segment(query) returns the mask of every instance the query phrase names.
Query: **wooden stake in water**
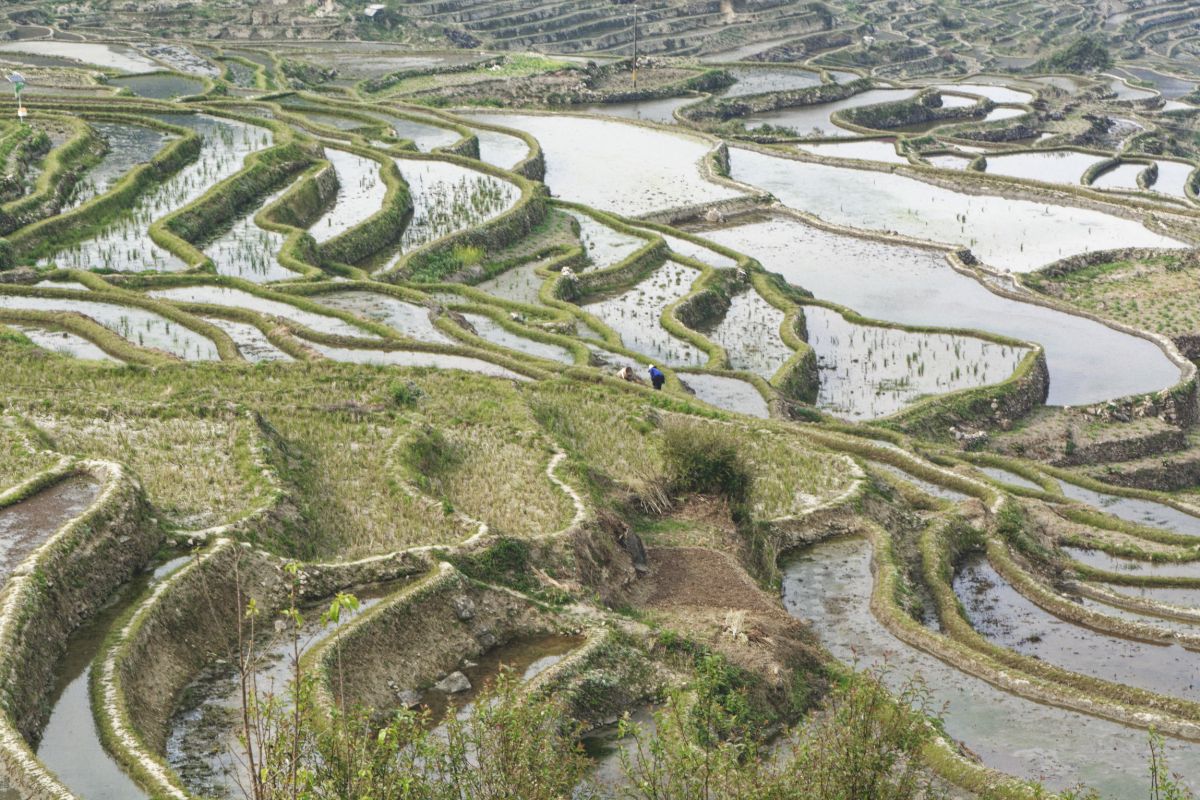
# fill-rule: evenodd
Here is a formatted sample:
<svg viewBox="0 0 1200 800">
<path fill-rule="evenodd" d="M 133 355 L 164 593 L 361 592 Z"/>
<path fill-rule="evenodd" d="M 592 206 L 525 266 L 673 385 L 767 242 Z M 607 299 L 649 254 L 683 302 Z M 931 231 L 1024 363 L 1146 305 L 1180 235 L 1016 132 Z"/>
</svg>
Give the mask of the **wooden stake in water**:
<svg viewBox="0 0 1200 800">
<path fill-rule="evenodd" d="M 22 103 L 22 93 L 26 85 L 26 81 L 23 75 L 19 73 L 14 72 L 7 75 L 9 82 L 13 84 L 14 92 L 18 105 L 17 114 L 18 118 L 23 119 L 28 115 Z"/>
</svg>

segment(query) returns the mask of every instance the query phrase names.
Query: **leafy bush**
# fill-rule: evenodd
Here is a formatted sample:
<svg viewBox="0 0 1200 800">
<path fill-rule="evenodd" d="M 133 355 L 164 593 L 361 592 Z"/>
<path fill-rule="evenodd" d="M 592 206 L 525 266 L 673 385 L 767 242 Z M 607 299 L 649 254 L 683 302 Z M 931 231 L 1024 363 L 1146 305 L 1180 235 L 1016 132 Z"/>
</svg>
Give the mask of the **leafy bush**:
<svg viewBox="0 0 1200 800">
<path fill-rule="evenodd" d="M 752 493 L 753 475 L 742 450 L 742 445 L 732 430 L 717 425 L 688 420 L 670 422 L 663 428 L 663 457 L 667 478 L 673 490 L 682 493 L 701 493 L 712 494 L 725 498 L 735 507 L 744 505 Z"/>
<path fill-rule="evenodd" d="M 405 464 L 422 478 L 431 481 L 443 477 L 461 463 L 463 457 L 459 447 L 448 439 L 441 431 L 428 425 L 422 425 L 406 442 L 403 456 Z"/>
<path fill-rule="evenodd" d="M 412 381 L 407 381 L 401 382 L 397 381 L 389 387 L 389 392 L 392 403 L 398 407 L 405 408 L 414 406 L 423 394 L 422 390 Z"/>
</svg>

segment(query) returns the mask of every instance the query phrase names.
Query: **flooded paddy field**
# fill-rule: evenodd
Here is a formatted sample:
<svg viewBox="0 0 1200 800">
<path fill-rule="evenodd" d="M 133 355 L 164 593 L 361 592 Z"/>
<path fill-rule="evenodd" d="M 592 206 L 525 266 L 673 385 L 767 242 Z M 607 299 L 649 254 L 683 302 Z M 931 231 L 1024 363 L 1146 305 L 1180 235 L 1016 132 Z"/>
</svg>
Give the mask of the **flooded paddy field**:
<svg viewBox="0 0 1200 800">
<path fill-rule="evenodd" d="M 21 325 L 11 326 L 37 346 L 45 350 L 85 360 L 117 362 L 118 361 L 87 339 L 72 333 Z"/>
<path fill-rule="evenodd" d="M 1163 694 L 1193 700 L 1200 696 L 1200 684 L 1196 679 L 1196 662 L 1200 655 L 1177 645 L 1148 644 L 1103 634 L 1058 618 L 1041 609 L 1015 590 L 983 557 L 967 560 L 955 577 L 954 589 L 973 627 L 993 643 L 1066 669 L 1112 682 L 1138 687 Z"/>
<path fill-rule="evenodd" d="M 1178 380 L 1179 371 L 1152 342 L 1111 329 L 1097 322 L 1036 305 L 1017 302 L 992 293 L 973 278 L 955 273 L 939 252 L 895 246 L 824 231 L 789 218 L 777 217 L 765 221 L 705 232 L 707 238 L 758 258 L 768 270 L 779 272 L 791 283 L 814 293 L 817 297 L 843 304 L 868 317 L 913 325 L 932 325 L 953 328 L 976 328 L 1044 346 L 1051 377 L 1049 404 L 1072 405 L 1165 388 Z"/>
<path fill-rule="evenodd" d="M 765 125 L 793 130 L 799 136 L 809 138 L 826 138 L 856 136 L 860 135 L 839 126 L 831 119 L 834 113 L 855 108 L 907 100 L 919 92 L 915 89 L 871 89 L 842 100 L 827 103 L 793 107 L 755 114 L 745 120 L 746 128 L 752 131 Z"/>
<path fill-rule="evenodd" d="M 193 130 L 201 137 L 201 149 L 198 158 L 148 192 L 139 196 L 129 211 L 96 234 L 46 257 L 42 263 L 55 265 L 61 268 L 98 269 L 117 271 L 178 271 L 186 267 L 180 259 L 154 242 L 147 232 L 152 221 L 197 199 L 214 184 L 232 175 L 242 168 L 245 156 L 270 146 L 273 137 L 269 130 L 233 120 L 201 115 L 164 115 L 159 117 L 162 121 Z"/>
<path fill-rule="evenodd" d="M 97 122 L 93 127 L 106 144 L 106 151 L 99 162 L 89 170 L 73 188 L 69 198 L 63 207 L 64 211 L 74 208 L 109 190 L 113 184 L 137 165 L 148 162 L 168 141 L 167 135 L 155 129 L 136 125 Z"/>
<path fill-rule="evenodd" d="M 380 174 L 381 166 L 377 161 L 348 151 L 326 148 L 326 157 L 333 166 L 338 178 L 338 191 L 332 205 L 313 224 L 310 229 L 317 241 L 328 241 L 364 221 L 382 208 L 387 189 Z"/>
<path fill-rule="evenodd" d="M 645 280 L 633 288 L 612 297 L 588 303 L 584 308 L 618 333 L 626 347 L 670 366 L 700 366 L 708 357 L 697 347 L 674 336 L 661 326 L 660 319 L 664 309 L 690 291 L 692 282 L 699 276 L 696 270 L 669 260 Z"/>
<path fill-rule="evenodd" d="M 186 360 L 199 361 L 220 359 L 215 344 L 209 339 L 156 313 L 136 307 L 80 298 L 48 298 L 0 294 L 0 308 L 54 312 L 78 313 L 89 318 L 139 347 L 157 349 Z"/>
<path fill-rule="evenodd" d="M 320 333 L 365 338 L 375 338 L 369 331 L 332 316 L 311 312 L 285 302 L 261 297 L 242 290 L 215 286 L 193 286 L 150 291 L 149 296 L 176 302 L 198 303 L 247 309 L 262 314 L 296 322 Z"/>
<path fill-rule="evenodd" d="M 452 339 L 442 332 L 433 324 L 428 308 L 381 293 L 362 291 L 341 291 L 315 295 L 314 302 L 384 324 L 403 335 L 422 341 L 434 343 L 452 343 Z"/>
<path fill-rule="evenodd" d="M 733 178 L 771 192 L 789 207 L 813 214 L 829 222 L 869 231 L 891 231 L 925 240 L 968 247 L 989 266 L 1023 272 L 1077 253 L 1120 247 L 1185 247 L 1184 243 L 1153 232 L 1137 221 L 1092 210 L 982 194 L 965 194 L 896 174 L 787 160 L 745 149 L 731 153 Z"/>
<path fill-rule="evenodd" d="M 1138 498 L 1121 496 L 1097 491 L 1062 480 L 1058 480 L 1065 496 L 1123 520 L 1146 526 L 1188 535 L 1200 536 L 1200 518 L 1159 502 Z"/>
<path fill-rule="evenodd" d="M 894 688 L 919 675 L 941 715 L 946 732 L 969 747 L 988 764 L 1011 774 L 1036 778 L 1055 790 L 1083 782 L 1098 789 L 1106 798 L 1134 797 L 1145 791 L 1149 781 L 1142 766 L 1146 749 L 1145 732 L 1055 707 L 1042 705 L 1004 692 L 898 640 L 869 611 L 872 581 L 870 544 L 861 539 L 834 540 L 805 550 L 784 567 L 783 602 L 791 614 L 811 621 L 823 644 L 845 663 L 854 663 L 859 670 L 886 664 L 885 680 Z M 1168 738 L 1166 754 L 1176 769 L 1191 775 L 1200 767 L 1200 746 Z"/>
<path fill-rule="evenodd" d="M 546 155 L 547 169 L 545 182 L 555 196 L 629 216 L 635 216 L 662 209 L 736 197 L 740 192 L 703 180 L 698 165 L 710 148 L 702 139 L 647 129 L 636 126 L 587 118 L 486 113 L 478 116 L 488 122 L 528 132 L 540 142 Z M 597 171 L 594 166 L 601 163 L 607 168 Z"/>
</svg>

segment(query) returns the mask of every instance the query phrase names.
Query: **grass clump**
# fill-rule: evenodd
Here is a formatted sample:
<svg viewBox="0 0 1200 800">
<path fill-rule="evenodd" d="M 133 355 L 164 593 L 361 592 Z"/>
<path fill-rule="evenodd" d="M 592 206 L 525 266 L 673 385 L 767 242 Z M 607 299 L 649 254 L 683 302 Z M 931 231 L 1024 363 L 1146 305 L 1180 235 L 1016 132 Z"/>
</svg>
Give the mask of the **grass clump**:
<svg viewBox="0 0 1200 800">
<path fill-rule="evenodd" d="M 665 474 L 672 490 L 679 493 L 696 493 L 717 495 L 727 500 L 735 507 L 744 507 L 753 492 L 754 474 L 745 453 L 744 442 L 739 440 L 732 429 L 693 420 L 672 420 L 663 426 L 662 446 Z"/>
</svg>

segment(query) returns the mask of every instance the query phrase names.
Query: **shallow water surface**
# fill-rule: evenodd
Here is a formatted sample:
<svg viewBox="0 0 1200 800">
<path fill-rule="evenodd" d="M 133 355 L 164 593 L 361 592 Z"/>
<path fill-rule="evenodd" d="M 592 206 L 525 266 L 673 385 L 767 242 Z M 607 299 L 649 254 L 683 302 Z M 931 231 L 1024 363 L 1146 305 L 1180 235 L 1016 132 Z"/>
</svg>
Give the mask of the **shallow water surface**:
<svg viewBox="0 0 1200 800">
<path fill-rule="evenodd" d="M 107 145 L 107 150 L 98 163 L 86 172 L 76 184 L 62 210 L 70 210 L 109 190 L 116 181 L 139 164 L 147 162 L 164 146 L 168 139 L 166 134 L 157 130 L 137 125 L 98 122 L 91 125 Z"/>
<path fill-rule="evenodd" d="M 311 347 L 329 359 L 342 362 L 388 366 L 431 368 L 446 370 L 458 370 L 477 373 L 491 377 L 498 377 L 521 381 L 529 381 L 526 377 L 496 364 L 476 358 L 438 353 L 414 351 L 388 351 L 345 348 L 314 344 Z"/>
<path fill-rule="evenodd" d="M 580 229 L 579 238 L 592 264 L 580 271 L 610 268 L 649 244 L 647 239 L 620 231 L 601 222 L 582 212 L 567 211 L 569 215 L 577 221 Z"/>
<path fill-rule="evenodd" d="M 69 332 L 19 325 L 9 325 L 20 332 L 34 344 L 42 349 L 83 360 L 104 361 L 116 363 L 121 362 L 87 339 Z"/>
<path fill-rule="evenodd" d="M 1200 536 L 1200 518 L 1159 502 L 1095 491 L 1063 480 L 1058 481 L 1066 497 L 1085 503 L 1100 511 L 1133 523 L 1189 535 Z"/>
<path fill-rule="evenodd" d="M 327 241 L 361 223 L 381 209 L 386 195 L 387 189 L 380 174 L 381 165 L 374 160 L 346 151 L 325 147 L 326 158 L 333 166 L 339 181 L 339 188 L 333 204 L 310 227 L 310 232 L 318 242 Z"/>
<path fill-rule="evenodd" d="M 791 129 L 799 136 L 817 138 L 858 136 L 859 134 L 837 126 L 831 118 L 835 112 L 864 106 L 895 102 L 913 97 L 918 89 L 889 89 L 871 89 L 842 100 L 827 103 L 787 108 L 756 114 L 746 118 L 745 123 L 748 129 L 753 130 L 764 125 L 769 125 Z"/>
<path fill-rule="evenodd" d="M 815 155 L 832 158 L 875 161 L 887 163 L 908 164 L 908 159 L 896 151 L 895 142 L 886 140 L 864 140 L 848 142 L 798 145 L 798 149 Z"/>
<path fill-rule="evenodd" d="M 1080 184 L 1084 173 L 1088 168 L 1107 158 L 1104 156 L 1073 150 L 1050 150 L 1046 151 L 991 155 L 987 157 L 986 172 L 993 174 L 1052 183 Z"/>
<path fill-rule="evenodd" d="M 67 522 L 81 514 L 93 503 L 103 486 L 89 476 L 70 476 L 42 489 L 23 501 L 0 509 L 0 580 L 6 580 L 20 564 Z"/>
<path fill-rule="evenodd" d="M 570 350 L 560 346 L 535 340 L 509 331 L 491 318 L 481 314 L 466 313 L 462 316 L 470 323 L 480 337 L 498 345 L 540 358 L 556 361 L 565 364 L 574 364 L 575 360 Z"/>
<path fill-rule="evenodd" d="M 663 328 L 660 320 L 663 309 L 689 292 L 693 281 L 700 275 L 696 269 L 668 260 L 647 278 L 633 288 L 611 297 L 588 303 L 584 309 L 598 318 L 618 333 L 626 347 L 667 365 L 676 366 L 699 366 L 707 360 L 707 355 L 692 344 L 677 338 Z"/>
<path fill-rule="evenodd" d="M 953 582 L 954 589 L 973 627 L 992 643 L 1080 674 L 1195 701 L 1200 697 L 1197 668 L 1200 656 L 1177 645 L 1166 646 L 1134 641 L 1100 633 L 1053 616 L 1021 595 L 990 565 L 984 556 L 978 555 L 963 563 Z"/>
<path fill-rule="evenodd" d="M 450 344 L 455 341 L 435 326 L 426 307 L 405 301 L 387 294 L 367 291 L 351 290 L 314 295 L 313 301 L 326 306 L 344 311 L 387 325 L 404 335 L 421 341 Z"/>
<path fill-rule="evenodd" d="M 761 222 L 705 232 L 707 238 L 759 259 L 768 270 L 781 273 L 790 283 L 812 291 L 818 297 L 843 304 L 868 317 L 909 324 L 983 329 L 1025 341 L 1037 342 L 1044 347 L 1051 377 L 1049 404 L 1076 405 L 1166 388 L 1178 380 L 1179 370 L 1149 341 L 1114 330 L 1096 322 L 1036 305 L 1022 303 L 993 294 L 975 280 L 951 269 L 940 252 L 895 246 L 824 231 L 790 218 L 777 217 Z"/>
<path fill-rule="evenodd" d="M 1145 767 L 1148 752 L 1146 732 L 1066 710 L 1042 705 L 1003 692 L 899 641 L 869 613 L 872 580 L 870 545 L 864 540 L 843 538 L 809 548 L 784 567 L 783 600 L 786 609 L 795 616 L 810 620 L 822 643 L 840 660 L 862 669 L 887 665 L 886 683 L 896 689 L 915 676 L 921 676 L 949 735 L 964 743 L 989 766 L 1020 776 L 1042 780 L 1052 789 L 1062 789 L 1082 781 L 1099 789 L 1104 797 L 1119 800 L 1146 795 L 1148 784 Z M 1169 739 L 1166 744 L 1172 770 L 1200 776 L 1200 745 Z"/>
<path fill-rule="evenodd" d="M 1183 243 L 1150 231 L 1138 222 L 1093 210 L 987 195 L 969 195 L 894 173 L 842 167 L 785 159 L 747 150 L 733 149 L 731 177 L 770 192 L 791 208 L 812 213 L 832 223 L 874 231 L 895 231 L 908 236 L 969 247 L 984 262 L 994 267 L 1022 272 L 1033 270 L 1055 260 L 1078 253 L 1118 247 L 1184 247 Z"/>
<path fill-rule="evenodd" d="M 725 348 L 732 369 L 748 371 L 770 380 L 795 352 L 781 338 L 780 331 L 785 319 L 785 313 L 768 303 L 752 288 L 733 296 L 728 310 L 720 323 L 704 332 L 711 340 Z"/>
<path fill-rule="evenodd" d="M 703 180 L 698 164 L 711 147 L 699 138 L 612 121 L 562 116 L 515 115 L 486 113 L 478 116 L 495 124 L 526 131 L 541 143 L 546 157 L 546 184 L 556 196 L 621 214 L 635 216 L 653 211 L 739 196 L 738 191 Z"/>
<path fill-rule="evenodd" d="M 337 335 L 365 338 L 375 338 L 369 331 L 334 317 L 305 310 L 284 301 L 260 297 L 245 291 L 225 287 L 201 285 L 150 291 L 150 296 L 178 302 L 207 304 L 247 309 L 259 313 L 291 320 L 319 332 Z"/>
<path fill-rule="evenodd" d="M 697 398 L 716 407 L 758 418 L 765 419 L 769 417 L 769 409 L 766 401 L 752 383 L 735 378 L 701 373 L 681 373 L 677 375 L 683 383 L 694 391 Z"/>
<path fill-rule="evenodd" d="M 167 73 L 113 78 L 107 82 L 111 85 L 129 89 L 133 94 L 141 97 L 164 100 L 182 96 L 199 94 L 204 91 L 204 84 L 201 80 Z"/>
<path fill-rule="evenodd" d="M 9 308 L 56 312 L 71 312 L 84 315 L 140 347 L 159 349 L 187 360 L 219 360 L 216 344 L 207 338 L 156 313 L 136 307 L 76 298 L 46 298 L 10 295 L 0 295 L 0 308 Z"/>
</svg>

